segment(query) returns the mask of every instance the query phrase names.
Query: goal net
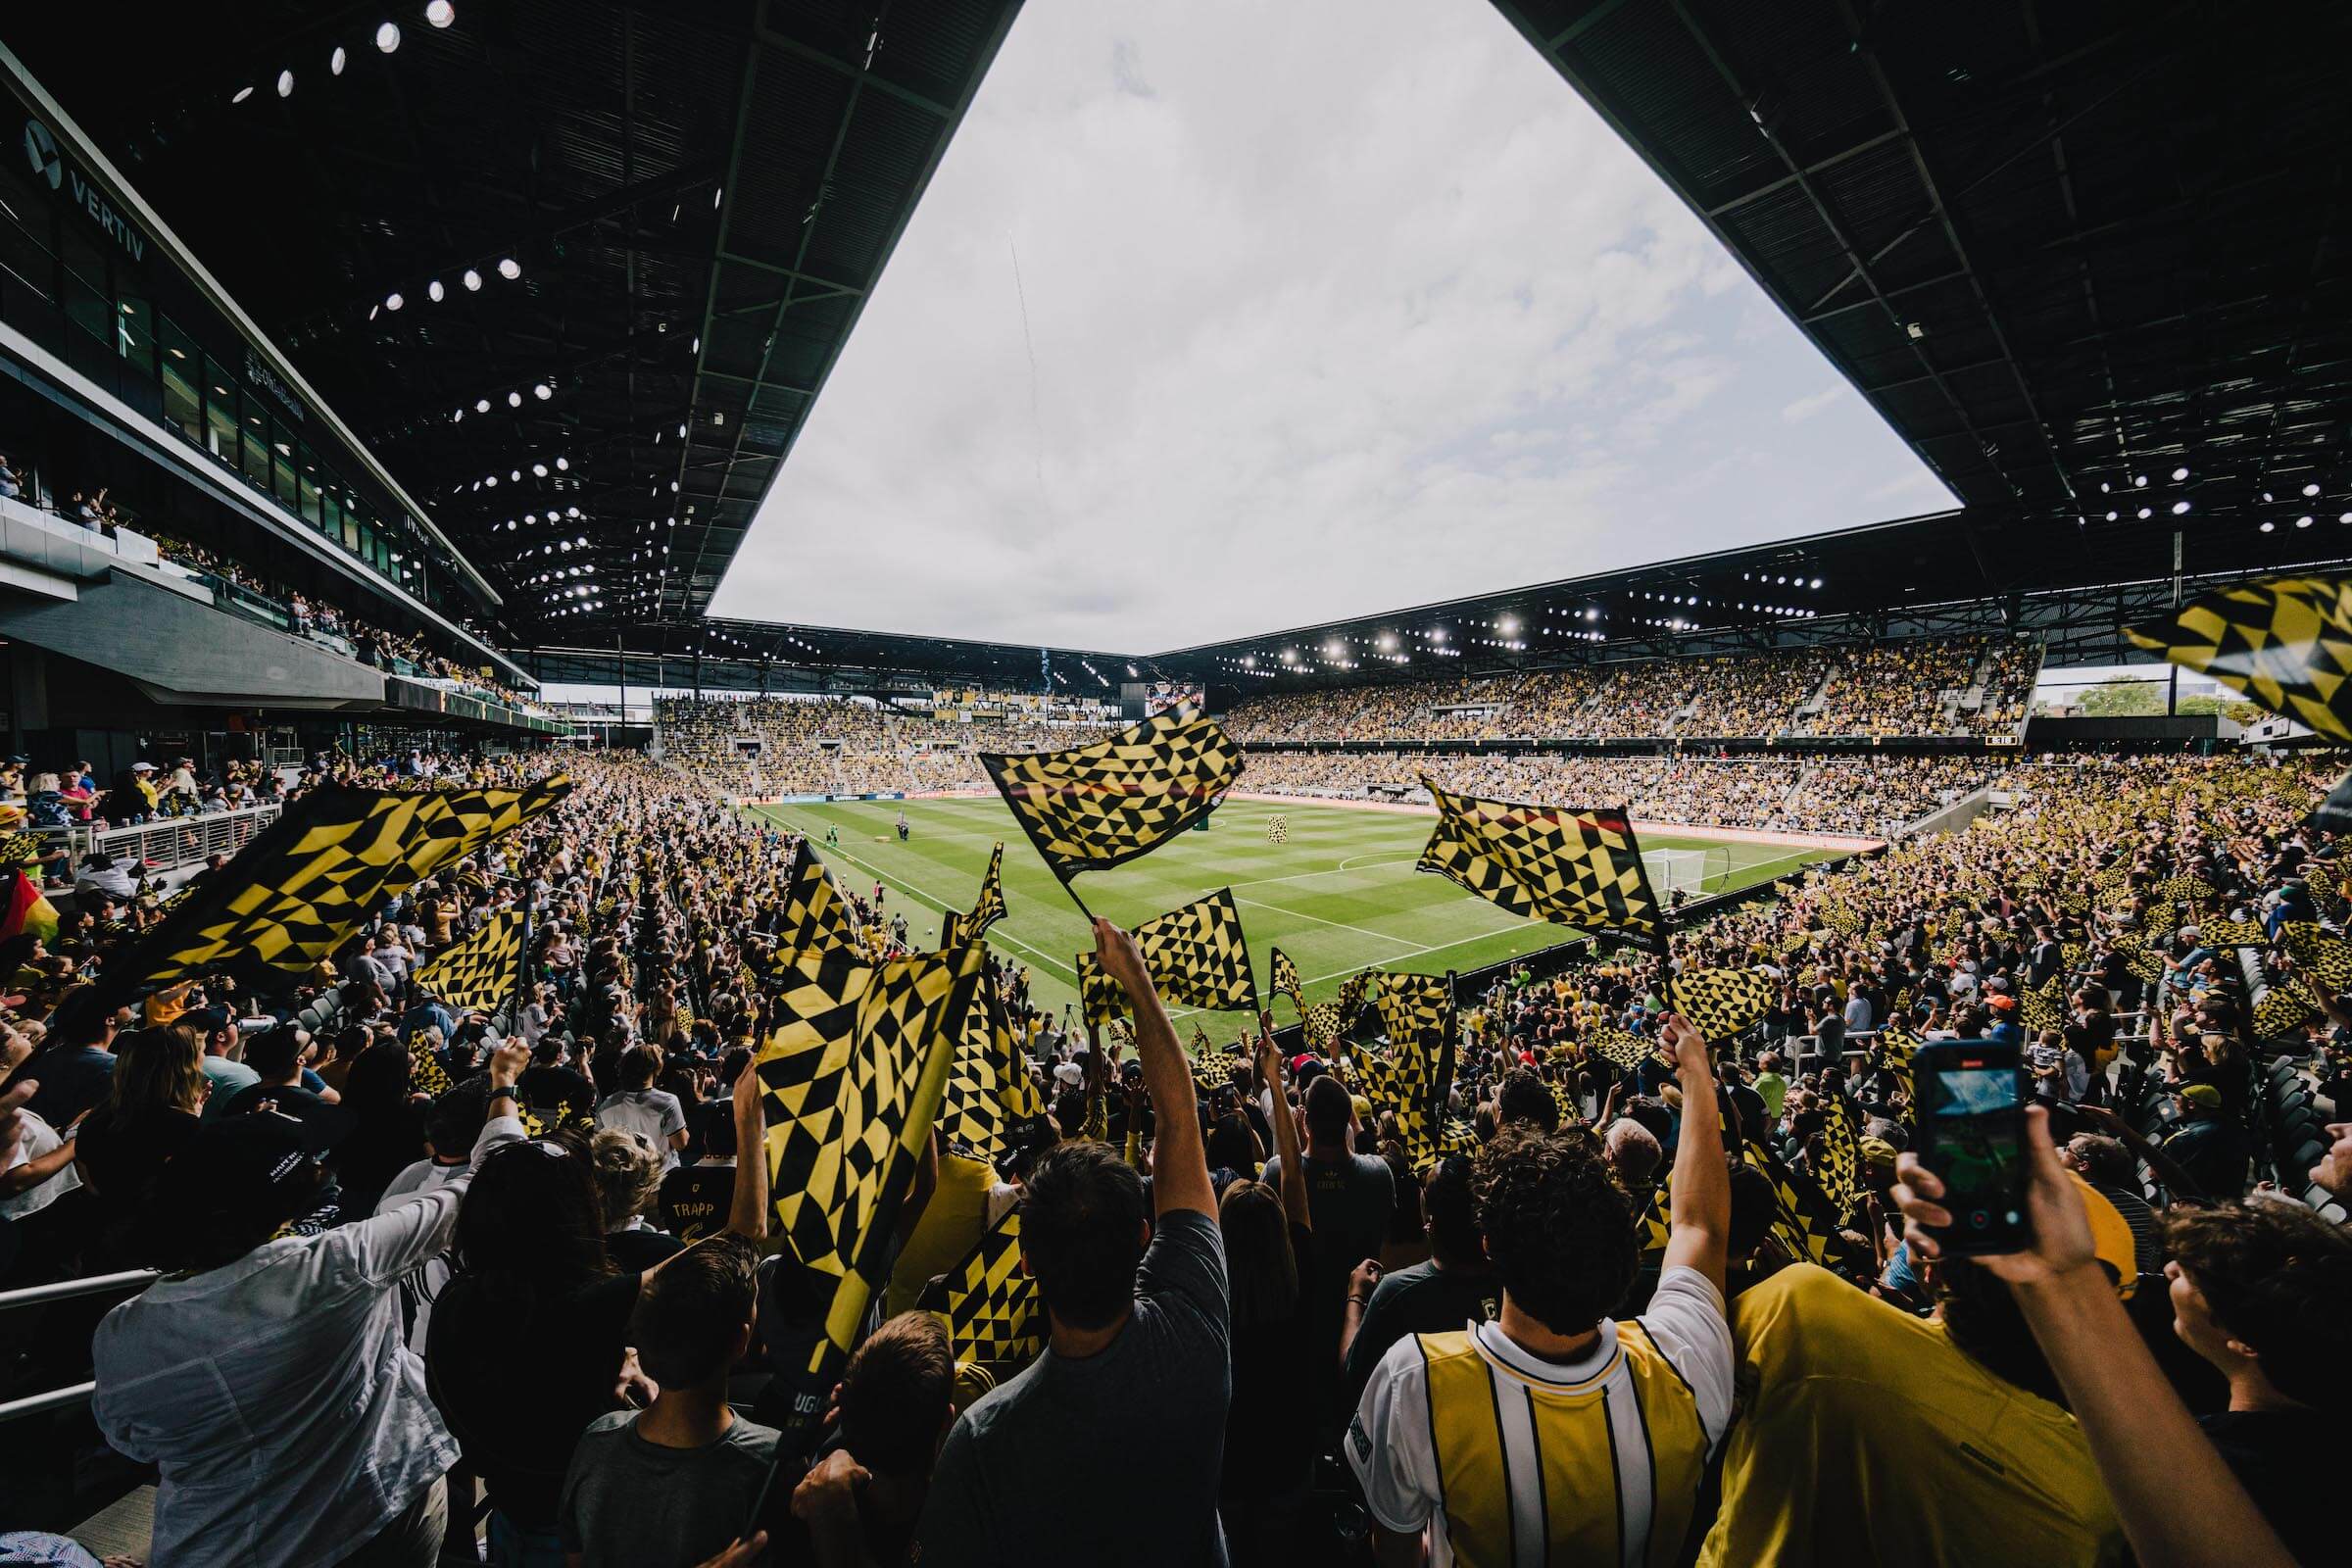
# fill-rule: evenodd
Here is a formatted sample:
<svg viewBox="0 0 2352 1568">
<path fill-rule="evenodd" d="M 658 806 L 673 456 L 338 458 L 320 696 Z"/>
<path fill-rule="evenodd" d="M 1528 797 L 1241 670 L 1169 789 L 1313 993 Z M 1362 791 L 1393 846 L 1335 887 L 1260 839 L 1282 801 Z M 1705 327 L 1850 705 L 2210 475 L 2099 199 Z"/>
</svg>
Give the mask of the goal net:
<svg viewBox="0 0 2352 1568">
<path fill-rule="evenodd" d="M 1716 852 L 1690 849 L 1646 850 L 1642 857 L 1653 892 L 1662 898 L 1678 892 L 1694 899 L 1710 890 L 1710 884 L 1718 873 L 1714 861 Z"/>
</svg>

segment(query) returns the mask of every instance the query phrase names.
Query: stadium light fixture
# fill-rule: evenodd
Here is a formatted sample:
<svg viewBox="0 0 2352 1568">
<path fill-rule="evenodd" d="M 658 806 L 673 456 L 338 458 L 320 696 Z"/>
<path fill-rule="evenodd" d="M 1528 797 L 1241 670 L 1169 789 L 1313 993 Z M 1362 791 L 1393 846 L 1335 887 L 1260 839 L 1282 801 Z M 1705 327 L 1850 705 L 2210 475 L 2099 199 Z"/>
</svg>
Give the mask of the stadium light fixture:
<svg viewBox="0 0 2352 1568">
<path fill-rule="evenodd" d="M 532 389 L 534 397 L 541 401 L 546 401 L 552 398 L 553 392 L 552 386 L 545 382 L 535 383 Z"/>
<path fill-rule="evenodd" d="M 2307 514 L 2297 516 L 2295 525 L 2299 529 L 2308 528 L 2313 524 L 2314 518 L 2312 514 Z"/>
<path fill-rule="evenodd" d="M 497 265 L 497 270 L 503 277 L 509 280 L 516 280 L 520 275 L 521 270 L 518 264 L 511 257 L 502 259 Z"/>
<path fill-rule="evenodd" d="M 293 90 L 295 82 L 294 74 L 290 69 L 280 71 L 275 82 L 276 94 L 282 99 L 288 98 Z"/>
<path fill-rule="evenodd" d="M 381 24 L 374 33 L 375 45 L 381 53 L 388 55 L 399 49 L 402 37 L 401 30 L 396 24 L 388 21 Z"/>
<path fill-rule="evenodd" d="M 2186 480 L 2189 476 L 2189 470 L 2185 466 L 2177 467 L 2171 472 L 2171 477 L 2174 482 L 2180 482 Z"/>
<path fill-rule="evenodd" d="M 405 299 L 399 292 L 395 291 L 387 295 L 384 304 L 385 309 L 396 313 L 405 306 Z"/>
<path fill-rule="evenodd" d="M 2171 510 L 2174 515 L 2185 514 L 2191 511 L 2191 504 L 2184 499 L 2174 503 Z"/>
<path fill-rule="evenodd" d="M 519 407 L 521 403 L 521 394 L 517 391 L 511 390 L 507 395 L 507 401 L 510 407 Z"/>
<path fill-rule="evenodd" d="M 338 76 L 343 74 L 347 63 L 347 55 L 344 47 L 338 46 L 331 51 L 329 62 L 330 74 Z"/>
<path fill-rule="evenodd" d="M 2260 525 L 2260 531 L 2267 534 L 2275 531 L 2276 524 L 2274 520 L 2266 519 Z"/>
<path fill-rule="evenodd" d="M 2137 510 L 2136 515 L 2139 520 L 2148 520 L 2152 515 L 2152 509 L 2143 506 Z"/>
<path fill-rule="evenodd" d="M 1515 616 L 1503 615 L 1496 623 L 1496 629 L 1507 638 L 1515 634 L 1519 628 L 1519 623 Z"/>
<path fill-rule="evenodd" d="M 438 278 L 428 281 L 427 292 L 428 299 L 435 303 L 442 302 L 447 295 L 444 286 Z"/>
<path fill-rule="evenodd" d="M 468 267 L 462 275 L 463 284 L 468 292 L 478 291 L 482 285 L 481 273 L 475 269 Z"/>
<path fill-rule="evenodd" d="M 2144 488 L 2148 482 L 2147 476 L 2143 474 L 2136 474 L 2132 476 L 2133 488 Z"/>
<path fill-rule="evenodd" d="M 446 28 L 454 23 L 455 11 L 451 0 L 429 0 L 424 13 L 428 23 L 436 28 Z"/>
<path fill-rule="evenodd" d="M 2321 486 L 2316 482 L 2308 482 L 2302 486 L 2302 494 L 2306 497 L 2315 497 L 2320 494 Z"/>
<path fill-rule="evenodd" d="M 490 411 L 491 405 L 489 398 L 484 397 L 476 400 L 474 407 L 477 413 L 486 413 Z"/>
</svg>

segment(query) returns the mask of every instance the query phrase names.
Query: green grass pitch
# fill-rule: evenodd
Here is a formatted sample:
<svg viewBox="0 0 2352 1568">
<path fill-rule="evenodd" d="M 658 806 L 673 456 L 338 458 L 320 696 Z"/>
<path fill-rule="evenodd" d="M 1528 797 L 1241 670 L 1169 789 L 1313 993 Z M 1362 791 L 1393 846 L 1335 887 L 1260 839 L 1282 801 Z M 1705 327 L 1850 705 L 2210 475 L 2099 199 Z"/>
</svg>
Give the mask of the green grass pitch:
<svg viewBox="0 0 2352 1568">
<path fill-rule="evenodd" d="M 1184 833 L 1137 861 L 1078 878 L 1078 891 L 1096 912 L 1129 926 L 1230 885 L 1242 915 L 1257 983 L 1280 1023 L 1293 1022 L 1292 1009 L 1268 994 L 1269 949 L 1278 945 L 1298 964 L 1310 1004 L 1336 993 L 1345 976 L 1368 965 L 1423 973 L 1467 971 L 1554 945 L 1575 935 L 1564 928 L 1515 918 L 1441 877 L 1413 870 L 1433 818 L 1301 803 L 1275 805 L 1250 800 L 1220 807 L 1207 831 Z M 1055 1008 L 1075 1001 L 1073 956 L 1093 946 L 1088 926 L 1001 802 L 991 799 L 854 802 L 747 808 L 755 814 L 812 837 L 824 861 L 843 886 L 869 896 L 876 879 L 888 885 L 887 908 L 906 915 L 917 947 L 936 939 L 943 909 L 970 907 L 994 842 L 1005 843 L 1003 878 L 1008 914 L 988 933 L 1001 957 L 1028 965 L 1034 999 Z M 1709 892 L 1740 888 L 1789 871 L 1826 852 L 1688 836 L 1642 836 L 1643 850 L 1728 848 L 1730 869 Z M 1177 1017 L 1197 1017 L 1221 1042 L 1241 1016 L 1179 1011 Z M 1288 842 L 1267 842 L 1268 817 L 1287 818 Z M 910 822 L 910 841 L 899 843 L 894 822 L 903 807 Z M 827 826 L 839 826 L 840 847 L 822 846 Z"/>
</svg>

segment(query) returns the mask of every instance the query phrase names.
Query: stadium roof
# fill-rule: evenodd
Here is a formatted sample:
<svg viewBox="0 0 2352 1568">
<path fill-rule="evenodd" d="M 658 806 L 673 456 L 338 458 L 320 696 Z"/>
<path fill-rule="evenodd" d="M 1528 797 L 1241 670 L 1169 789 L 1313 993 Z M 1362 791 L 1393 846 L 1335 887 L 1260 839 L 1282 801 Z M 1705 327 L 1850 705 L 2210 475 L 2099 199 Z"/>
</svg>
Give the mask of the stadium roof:
<svg viewBox="0 0 2352 1568">
<path fill-rule="evenodd" d="M 2352 11 L 2321 2 L 2153 5 L 2137 0 L 1856 7 L 1847 0 L 1495 0 L 1499 8 L 1664 178 L 1974 513 L 2026 514 L 2075 528 L 2086 569 L 2180 527 L 2245 537 L 2267 520 L 2291 528 L 2310 482 L 2341 501 L 2352 370 L 2352 265 L 2340 237 L 2352 113 L 2337 67 L 2352 44 Z"/>
<path fill-rule="evenodd" d="M 10 17 L 6 40 L 504 596 L 509 642 L 608 641 L 617 625 L 662 643 L 672 625 L 697 622 L 1017 8 L 1017 0 L 903 0 L 882 10 L 839 1 L 680 0 L 644 7 L 600 0 L 494 0 L 371 8 L 253 0 L 236 8 L 47 6 Z M 560 565 L 575 597 L 534 578 Z"/>
</svg>

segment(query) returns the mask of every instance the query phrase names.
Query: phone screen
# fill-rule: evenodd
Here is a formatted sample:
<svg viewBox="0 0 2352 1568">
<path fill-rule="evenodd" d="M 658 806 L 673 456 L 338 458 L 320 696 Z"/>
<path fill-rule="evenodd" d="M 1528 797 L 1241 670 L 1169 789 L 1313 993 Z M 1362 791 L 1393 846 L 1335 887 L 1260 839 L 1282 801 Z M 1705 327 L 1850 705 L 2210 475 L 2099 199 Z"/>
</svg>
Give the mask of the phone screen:
<svg viewBox="0 0 2352 1568">
<path fill-rule="evenodd" d="M 1953 1216 L 1953 1224 L 1937 1236 L 1943 1250 L 1952 1252 L 2000 1252 L 2020 1250 L 2032 1237 L 2023 1204 L 2026 1179 L 2022 1082 L 2014 1049 L 1962 1043 L 1924 1049 L 1919 1068 L 1921 1159 L 1946 1186 L 1942 1204 Z"/>
</svg>

